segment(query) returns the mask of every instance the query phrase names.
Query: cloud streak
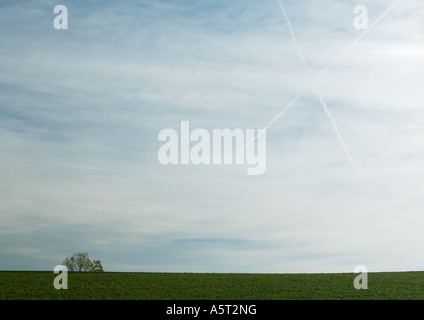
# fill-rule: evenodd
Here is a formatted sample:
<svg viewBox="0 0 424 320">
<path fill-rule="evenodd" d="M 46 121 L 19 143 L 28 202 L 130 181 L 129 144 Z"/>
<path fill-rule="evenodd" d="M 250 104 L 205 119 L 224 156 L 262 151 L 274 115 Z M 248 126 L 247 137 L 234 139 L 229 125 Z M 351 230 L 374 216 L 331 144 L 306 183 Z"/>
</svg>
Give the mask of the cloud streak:
<svg viewBox="0 0 424 320">
<path fill-rule="evenodd" d="M 423 206 L 420 195 L 423 185 L 423 126 L 421 70 L 424 65 L 422 7 L 419 1 L 395 2 L 389 8 L 387 1 L 366 2 L 373 25 L 365 34 L 353 29 L 353 5 L 347 1 L 285 2 L 292 32 L 287 27 L 277 1 L 206 2 L 193 4 L 171 3 L 163 1 L 130 1 L 125 8 L 111 1 L 69 2 L 69 28 L 66 32 L 53 29 L 53 8 L 44 1 L 4 2 L 0 9 L 0 105 L 0 269 L 51 269 L 68 255 L 81 249 L 102 260 L 106 270 L 123 271 L 303 272 L 352 272 L 354 265 L 363 264 L 373 271 L 419 269 L 422 264 L 420 243 L 424 240 L 419 228 Z M 165 128 L 178 129 L 182 120 L 189 120 L 192 127 L 208 129 L 267 128 L 267 173 L 260 177 L 248 177 L 241 166 L 163 166 L 158 163 L 158 133 Z M 346 160 L 347 148 L 340 149 L 341 135 L 360 170 L 354 173 Z M 331 115 L 318 108 L 316 92 L 323 108 L 331 105 Z M 298 61 L 300 56 L 310 70 L 309 74 Z M 334 131 L 333 114 L 340 130 Z"/>
</svg>

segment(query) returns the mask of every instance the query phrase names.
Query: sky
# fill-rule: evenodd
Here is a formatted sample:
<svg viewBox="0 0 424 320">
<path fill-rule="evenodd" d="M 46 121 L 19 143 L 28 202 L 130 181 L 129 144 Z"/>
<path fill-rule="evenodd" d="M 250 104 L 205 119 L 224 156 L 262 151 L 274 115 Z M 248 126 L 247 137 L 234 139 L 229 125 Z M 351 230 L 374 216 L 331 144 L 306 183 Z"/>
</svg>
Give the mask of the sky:
<svg viewBox="0 0 424 320">
<path fill-rule="evenodd" d="M 356 265 L 365 265 L 370 272 L 424 270 L 424 19 L 424 7 L 421 0 L 302 1 L 284 0 L 125 1 L 30 1 L 2 0 L 0 10 L 0 270 L 51 270 L 74 252 L 87 251 L 92 259 L 101 259 L 105 271 L 295 273 L 352 272 Z M 191 129 L 266 129 L 266 172 L 262 175 L 247 175 L 245 165 L 163 165 L 158 161 L 159 131 L 169 128 L 179 131 L 181 121 L 189 121 Z M 68 30 L 54 29 L 55 5 L 66 5 L 68 12 Z M 368 12 L 368 29 L 355 29 L 355 6 L 364 5 Z"/>
</svg>

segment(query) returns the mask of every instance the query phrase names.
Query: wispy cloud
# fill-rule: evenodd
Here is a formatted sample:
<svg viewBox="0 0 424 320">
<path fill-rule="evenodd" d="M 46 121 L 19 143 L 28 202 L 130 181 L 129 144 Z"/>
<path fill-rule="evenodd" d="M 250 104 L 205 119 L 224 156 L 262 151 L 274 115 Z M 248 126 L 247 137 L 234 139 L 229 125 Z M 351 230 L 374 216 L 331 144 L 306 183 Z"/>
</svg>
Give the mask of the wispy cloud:
<svg viewBox="0 0 424 320">
<path fill-rule="evenodd" d="M 420 1 L 362 1 L 368 7 L 370 27 L 366 32 L 353 29 L 353 5 L 347 1 L 284 1 L 284 6 L 293 31 L 292 35 L 277 0 L 261 2 L 251 1 L 184 3 L 163 1 L 130 1 L 124 6 L 108 1 L 69 1 L 69 30 L 61 31 L 53 29 L 53 6 L 45 1 L 3 1 L 0 10 L 0 268 L 51 269 L 67 255 L 86 249 L 109 270 L 156 271 L 305 272 L 352 271 L 354 266 L 362 263 L 374 271 L 416 269 L 423 265 L 420 256 L 423 235 L 419 228 L 424 203 L 419 199 L 423 184 L 423 99 L 424 36 L 423 7 Z M 248 177 L 240 166 L 161 166 L 157 159 L 159 131 L 165 128 L 178 129 L 181 120 L 189 120 L 192 128 L 267 128 L 267 173 L 260 177 Z M 331 122 L 316 97 L 317 91 L 331 109 L 341 137 L 360 171 L 353 172 Z M 311 72 L 306 72 L 299 56 L 299 48 Z M 319 78 L 315 89 L 312 80 Z"/>
</svg>

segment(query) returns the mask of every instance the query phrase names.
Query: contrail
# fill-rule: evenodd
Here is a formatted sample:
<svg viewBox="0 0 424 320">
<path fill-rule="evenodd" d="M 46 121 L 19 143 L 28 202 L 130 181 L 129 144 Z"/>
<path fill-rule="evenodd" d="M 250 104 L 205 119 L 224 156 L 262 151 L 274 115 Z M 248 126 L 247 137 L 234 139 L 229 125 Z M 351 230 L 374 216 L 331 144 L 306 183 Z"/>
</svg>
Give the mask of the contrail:
<svg viewBox="0 0 424 320">
<path fill-rule="evenodd" d="M 281 1 L 282 0 L 278 0 L 278 1 L 284 17 L 288 25 L 291 35 L 292 39 L 295 44 L 297 50 L 300 57 L 301 61 L 303 64 L 308 70 L 309 72 L 309 67 L 304 56 L 299 44 L 295 35 L 291 24 L 285 9 Z"/>
<path fill-rule="evenodd" d="M 344 55 L 356 44 L 372 29 L 385 17 L 386 17 L 389 12 L 401 2 L 401 0 L 398 0 L 386 10 L 371 26 L 370 28 L 366 30 L 359 36 L 340 53 L 331 63 L 324 68 L 321 72 L 314 80 L 314 82 L 315 82 L 325 74 L 340 58 Z M 307 90 L 305 89 L 299 94 L 289 103 L 289 107 L 293 105 L 303 94 Z M 283 113 L 280 112 L 280 113 L 273 118 L 269 123 L 273 123 L 274 122 L 279 118 L 280 118 Z M 282 110 L 284 110 L 288 107 L 286 107 Z"/>
<path fill-rule="evenodd" d="M 279 114 L 270 121 L 267 124 L 264 128 L 265 129 L 267 129 L 269 127 L 289 109 L 306 91 L 307 90 L 305 90 L 300 93 L 294 98 L 292 100 L 285 108 L 281 110 Z M 253 140 L 254 140 L 259 136 L 256 136 Z"/>
<path fill-rule="evenodd" d="M 316 80 L 318 80 L 344 55 L 366 35 L 372 30 L 373 30 L 378 23 L 388 15 L 390 11 L 394 9 L 402 0 L 398 0 L 392 4 L 375 22 L 351 43 L 335 58 L 333 60 L 326 68 L 322 70 L 320 74 L 317 78 Z"/>
<path fill-rule="evenodd" d="M 305 89 L 294 98 L 292 100 L 287 106 L 283 109 L 270 121 L 266 124 L 262 130 L 260 130 L 258 134 L 252 139 L 248 142 L 246 144 L 244 148 L 245 148 L 258 138 L 259 136 L 263 134 L 263 130 L 265 130 L 269 127 L 285 113 L 292 105 L 296 103 L 296 102 L 306 91 L 306 89 Z"/>
<path fill-rule="evenodd" d="M 340 134 L 334 118 L 331 113 L 327 106 L 326 102 L 324 100 L 322 96 L 320 99 L 319 97 L 320 102 L 323 107 L 329 118 L 332 123 L 333 127 L 340 142 L 346 154 L 354 169 L 357 170 L 357 168 Z"/>
<path fill-rule="evenodd" d="M 367 29 L 350 44 L 346 48 L 328 65 L 324 68 L 318 76 L 314 80 L 314 84 L 344 55 L 366 35 L 370 31 L 384 18 L 388 15 L 390 11 L 396 7 L 402 0 L 398 0 L 388 8 L 370 27 L 371 28 Z M 282 111 L 278 114 L 270 121 L 269 120 L 268 124 L 263 128 L 266 129 L 277 120 L 301 97 L 302 97 L 309 87 L 307 87 L 300 93 L 282 109 Z M 253 139 L 247 143 L 247 145 L 256 140 L 262 133 L 262 131 Z"/>
<path fill-rule="evenodd" d="M 356 170 L 356 167 L 350 154 L 342 138 L 337 126 L 334 118 L 327 106 L 327 105 L 323 98 L 319 95 L 317 91 L 315 81 L 313 84 L 315 94 L 320 103 L 330 120 L 337 136 L 346 154 L 354 169 Z M 281 0 L 278 0 L 279 6 L 280 4 L 281 9 L 289 28 L 293 42 L 294 42 L 301 60 L 307 72 L 311 74 L 311 70 L 304 56 L 300 46 L 298 42 L 294 32 L 292 26 L 285 9 Z"/>
</svg>

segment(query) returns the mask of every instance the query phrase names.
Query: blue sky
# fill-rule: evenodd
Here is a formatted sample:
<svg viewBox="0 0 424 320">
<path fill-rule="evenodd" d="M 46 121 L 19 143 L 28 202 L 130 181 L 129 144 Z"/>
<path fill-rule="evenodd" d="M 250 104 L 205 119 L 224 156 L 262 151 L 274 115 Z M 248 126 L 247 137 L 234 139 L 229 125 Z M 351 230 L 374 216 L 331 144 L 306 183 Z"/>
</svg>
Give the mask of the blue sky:
<svg viewBox="0 0 424 320">
<path fill-rule="evenodd" d="M 424 144 L 423 71 L 424 63 L 424 7 L 420 0 L 402 0 L 321 76 L 315 89 L 325 100 L 357 170 L 352 167 L 329 118 L 320 103 L 310 82 L 364 31 L 353 28 L 355 5 L 367 6 L 370 26 L 396 1 L 282 1 L 309 70 L 304 67 L 278 1 L 125 1 L 125 5 L 111 1 L 65 1 L 58 3 L 36 0 L 32 1 L 1 1 L 0 15 L 0 269 L 51 270 L 66 256 L 81 250 L 102 261 L 106 271 L 254 272 L 352 272 L 356 265 L 366 265 L 370 271 L 422 270 L 424 263 L 423 234 Z M 162 166 L 158 160 L 158 133 L 165 128 L 178 129 L 182 120 L 189 120 L 192 128 L 262 129 L 272 120 L 276 119 L 267 129 L 267 170 L 263 176 L 247 176 L 244 166 Z M 68 6 L 69 30 L 53 29 L 53 8 L 59 4 Z M 302 91 L 303 95 L 280 118 L 274 118 Z"/>
</svg>

